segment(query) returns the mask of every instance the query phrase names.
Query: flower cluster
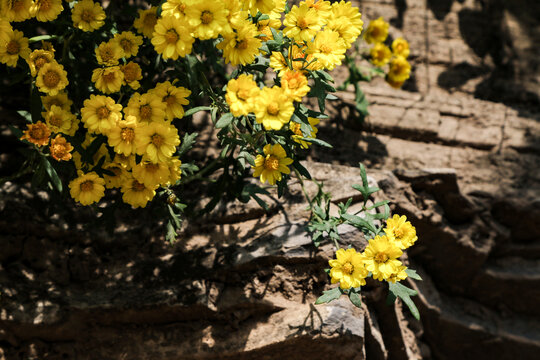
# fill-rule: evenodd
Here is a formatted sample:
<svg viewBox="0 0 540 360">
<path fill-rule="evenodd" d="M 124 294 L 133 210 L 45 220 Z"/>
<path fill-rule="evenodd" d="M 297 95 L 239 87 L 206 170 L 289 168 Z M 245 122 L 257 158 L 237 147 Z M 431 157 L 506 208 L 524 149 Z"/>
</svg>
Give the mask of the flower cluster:
<svg viewBox="0 0 540 360">
<path fill-rule="evenodd" d="M 362 253 L 357 252 L 354 248 L 336 250 L 336 259 L 328 261 L 331 267 L 330 274 L 332 283 L 339 283 L 341 289 L 357 288 L 366 284 L 365 278 L 370 274 L 376 279 L 380 281 L 386 281 L 392 283 L 403 280 L 408 276 L 405 270 L 407 269 L 398 258 L 403 254 L 403 250 L 413 245 L 417 240 L 415 227 L 404 216 L 395 215 L 388 219 L 384 229 L 385 235 L 377 236 L 370 240 L 367 246 Z"/>
</svg>

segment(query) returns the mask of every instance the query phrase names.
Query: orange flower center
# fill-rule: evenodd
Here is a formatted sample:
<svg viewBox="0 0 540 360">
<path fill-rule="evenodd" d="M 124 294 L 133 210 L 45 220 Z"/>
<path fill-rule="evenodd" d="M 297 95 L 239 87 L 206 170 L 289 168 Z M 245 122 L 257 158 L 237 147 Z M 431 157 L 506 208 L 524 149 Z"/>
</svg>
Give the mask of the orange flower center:
<svg viewBox="0 0 540 360">
<path fill-rule="evenodd" d="M 392 232 L 394 232 L 394 236 L 397 238 L 401 238 L 404 234 L 402 229 L 401 228 L 397 228 Z"/>
<path fill-rule="evenodd" d="M 12 2 L 11 9 L 15 12 L 19 12 L 24 9 L 25 5 L 23 0 L 15 0 Z M 9 2 L 8 3 L 9 5 Z"/>
<path fill-rule="evenodd" d="M 99 118 L 99 119 L 103 119 L 108 118 L 111 112 L 106 106 L 101 106 L 103 107 L 98 108 L 96 112 Z"/>
<path fill-rule="evenodd" d="M 108 62 L 114 59 L 114 52 L 112 47 L 108 46 L 100 49 L 100 55 L 103 62 Z"/>
<path fill-rule="evenodd" d="M 95 17 L 92 11 L 87 9 L 86 9 L 82 11 L 81 16 L 81 20 L 84 22 L 89 23 L 95 20 Z"/>
<path fill-rule="evenodd" d="M 279 113 L 279 105 L 274 103 L 272 103 L 267 106 L 267 113 L 271 115 L 272 116 L 277 116 Z"/>
<path fill-rule="evenodd" d="M 297 26 L 301 29 L 303 30 L 307 28 L 308 27 L 308 23 L 305 18 L 301 18 L 297 20 Z"/>
<path fill-rule="evenodd" d="M 201 17 L 201 22 L 204 24 L 208 24 L 213 21 L 214 18 L 212 13 L 209 11 L 206 10 L 202 12 Z"/>
<path fill-rule="evenodd" d="M 129 40 L 125 38 L 124 38 L 120 40 L 120 45 L 124 51 L 128 52 L 133 46 L 132 42 Z"/>
<path fill-rule="evenodd" d="M 134 63 L 130 63 L 130 64 L 123 66 L 122 69 L 126 82 L 130 82 L 134 81 L 138 79 L 140 75 L 139 69 L 136 67 Z"/>
<path fill-rule="evenodd" d="M 30 129 L 29 133 L 31 138 L 36 140 L 40 140 L 46 137 L 46 132 L 44 128 L 40 126 L 34 126 Z"/>
<path fill-rule="evenodd" d="M 237 91 L 237 97 L 242 100 L 245 101 L 249 98 L 249 91 L 246 89 L 241 89 Z"/>
<path fill-rule="evenodd" d="M 124 142 L 128 142 L 128 143 L 133 141 L 135 134 L 135 133 L 134 129 L 125 127 L 121 131 L 121 138 Z"/>
<path fill-rule="evenodd" d="M 145 185 L 141 183 L 136 180 L 134 180 L 132 184 L 132 188 L 134 191 L 141 192 L 145 190 L 146 189 Z"/>
<path fill-rule="evenodd" d="M 151 163 L 145 165 L 145 168 L 148 172 L 153 173 L 157 172 L 159 169 L 159 165 Z"/>
<path fill-rule="evenodd" d="M 40 10 L 40 11 L 44 11 L 44 12 L 48 11 L 52 8 L 52 4 L 50 0 L 39 0 L 38 2 Z"/>
<path fill-rule="evenodd" d="M 143 21 L 145 27 L 151 28 L 153 29 L 157 22 L 157 19 L 156 14 L 151 13 L 146 15 Z"/>
<path fill-rule="evenodd" d="M 54 126 L 57 127 L 58 127 L 62 126 L 63 122 L 61 117 L 54 114 L 52 114 L 49 119 L 49 123 Z"/>
<path fill-rule="evenodd" d="M 115 81 L 116 79 L 116 74 L 113 70 L 113 72 L 109 72 L 103 75 L 102 78 L 106 83 L 110 83 Z"/>
<path fill-rule="evenodd" d="M 39 56 L 34 60 L 34 64 L 36 68 L 36 69 L 38 72 L 40 68 L 41 69 L 42 66 L 49 62 L 47 58 L 44 56 Z"/>
<path fill-rule="evenodd" d="M 57 72 L 53 70 L 49 70 L 43 75 L 43 79 L 44 85 L 48 88 L 54 88 L 59 84 L 60 80 L 60 76 Z"/>
<path fill-rule="evenodd" d="M 377 253 L 377 254 L 374 258 L 375 261 L 379 263 L 385 263 L 389 258 L 387 254 L 383 252 L 379 253 Z"/>
<path fill-rule="evenodd" d="M 158 147 L 162 146 L 164 142 L 164 138 L 160 135 L 158 134 L 153 134 L 151 138 L 151 143 L 157 147 Z"/>
<path fill-rule="evenodd" d="M 320 51 L 327 54 L 332 52 L 332 47 L 327 44 L 322 44 L 320 47 Z"/>
<path fill-rule="evenodd" d="M 20 49 L 20 45 L 17 41 L 13 40 L 12 40 L 7 44 L 6 48 L 6 52 L 10 55 L 15 55 L 19 53 Z"/>
<path fill-rule="evenodd" d="M 350 262 L 346 262 L 342 267 L 342 269 L 345 273 L 349 274 L 349 275 L 353 273 L 354 269 L 354 267 Z"/>
<path fill-rule="evenodd" d="M 238 40 L 235 47 L 238 49 L 243 50 L 247 49 L 248 45 L 248 41 L 245 39 L 243 39 L 239 41 Z"/>
<path fill-rule="evenodd" d="M 83 192 L 89 192 L 93 190 L 94 186 L 93 181 L 89 180 L 86 180 L 80 184 L 80 190 Z"/>
<path fill-rule="evenodd" d="M 173 95 L 169 95 L 164 98 L 165 103 L 169 106 L 169 107 L 173 105 L 177 102 L 176 99 L 177 98 Z"/>
<path fill-rule="evenodd" d="M 152 110 L 150 106 L 148 105 L 144 105 L 140 107 L 140 116 L 142 120 L 146 121 L 150 120 L 152 114 Z"/>
<path fill-rule="evenodd" d="M 269 170 L 277 171 L 279 168 L 279 159 L 272 155 L 268 155 L 266 159 L 265 160 L 264 167 Z"/>
<path fill-rule="evenodd" d="M 179 37 L 177 33 L 174 29 L 171 29 L 167 31 L 165 35 L 165 40 L 166 38 L 167 43 L 171 44 L 175 44 L 179 39 Z"/>
</svg>

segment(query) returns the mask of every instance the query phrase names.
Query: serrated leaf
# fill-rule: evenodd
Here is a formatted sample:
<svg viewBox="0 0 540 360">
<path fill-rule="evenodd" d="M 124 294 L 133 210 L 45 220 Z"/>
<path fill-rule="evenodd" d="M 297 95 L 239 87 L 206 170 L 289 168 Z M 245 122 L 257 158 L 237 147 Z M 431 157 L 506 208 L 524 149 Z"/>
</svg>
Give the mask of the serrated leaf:
<svg viewBox="0 0 540 360">
<path fill-rule="evenodd" d="M 317 299 L 315 303 L 316 305 L 324 303 L 328 303 L 339 298 L 342 294 L 341 288 L 337 287 L 323 292 L 323 295 L 322 295 Z"/>
<path fill-rule="evenodd" d="M 184 153 L 185 153 L 190 150 L 195 142 L 195 140 L 198 135 L 196 132 L 191 134 L 186 133 L 183 138 L 182 142 L 179 149 L 177 153 L 180 158 Z"/>
<path fill-rule="evenodd" d="M 421 276 L 417 274 L 416 270 L 415 270 L 408 268 L 404 270 L 408 276 L 409 277 L 416 280 L 424 280 L 420 277 Z"/>
<path fill-rule="evenodd" d="M 408 307 L 414 317 L 418 320 L 420 320 L 420 315 L 418 310 L 416 306 L 410 297 L 417 295 L 416 291 L 407 287 L 403 285 L 398 282 L 395 283 L 389 283 L 389 288 L 390 292 L 394 294 L 394 296 L 399 297 Z"/>
<path fill-rule="evenodd" d="M 360 294 L 357 293 L 356 290 L 352 289 L 349 292 L 349 298 L 351 302 L 354 305 L 359 308 L 363 307 L 362 306 L 362 303 Z"/>
</svg>

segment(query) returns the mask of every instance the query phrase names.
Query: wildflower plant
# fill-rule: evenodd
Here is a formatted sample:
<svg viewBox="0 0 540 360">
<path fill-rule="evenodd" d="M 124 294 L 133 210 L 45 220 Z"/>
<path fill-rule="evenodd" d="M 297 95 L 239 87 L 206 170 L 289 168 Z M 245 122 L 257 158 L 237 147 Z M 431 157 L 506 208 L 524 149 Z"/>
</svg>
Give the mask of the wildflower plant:
<svg viewBox="0 0 540 360">
<path fill-rule="evenodd" d="M 367 115 L 367 103 L 358 83 L 382 74 L 393 87 L 399 87 L 409 77 L 408 44 L 403 38 L 385 46 L 389 25 L 381 19 L 372 21 L 362 37 L 364 23 L 360 11 L 348 1 L 305 0 L 293 5 L 284 0 L 150 0 L 145 3 L 116 1 L 2 0 L 0 4 L 0 62 L 11 84 L 26 84 L 30 90 L 29 105 L 18 112 L 28 122 L 24 129 L 11 128 L 13 133 L 28 145 L 27 158 L 20 171 L 11 178 L 32 173 L 32 186 L 53 191 L 57 202 L 74 202 L 102 213 L 108 209 L 149 208 L 165 220 L 168 240 L 173 241 L 184 217 L 196 217 L 209 212 L 221 201 L 248 201 L 252 198 L 264 208 L 269 206 L 259 197 L 276 185 L 278 197 L 282 196 L 293 173 L 300 179 L 311 179 L 309 172 L 300 162 L 310 145 L 332 147 L 317 137 L 319 124 L 328 121 L 325 102 L 335 99 L 336 88 L 330 72 L 344 63 L 351 74 L 344 85 L 353 84 L 357 94 L 357 105 L 362 116 Z M 358 305 L 359 291 L 368 276 L 389 282 L 391 291 L 403 278 L 416 276 L 398 260 L 403 250 L 414 243 L 412 225 L 401 218 L 390 218 L 384 231 L 374 223 L 389 218 L 388 204 L 375 204 L 386 211 L 375 216 L 366 211 L 364 218 L 346 212 L 350 203 L 340 205 L 340 217 L 331 217 L 321 204 L 330 197 L 320 196 L 313 200 L 308 197 L 313 215 L 310 225 L 315 246 L 328 237 L 338 240 L 337 225 L 350 223 L 374 238 L 363 253 L 337 247 L 336 259 L 331 261 L 330 280 L 340 286 L 321 297 L 318 302 L 346 293 Z M 193 124 L 200 111 L 209 115 L 218 153 L 200 159 L 190 150 L 203 147 Z M 365 184 L 357 187 L 366 200 L 375 190 Z M 204 194 L 208 200 L 201 209 L 199 197 Z M 393 293 L 408 302 L 398 287 Z M 359 38 L 374 46 L 361 45 Z M 359 67 L 359 60 L 369 65 Z"/>
</svg>

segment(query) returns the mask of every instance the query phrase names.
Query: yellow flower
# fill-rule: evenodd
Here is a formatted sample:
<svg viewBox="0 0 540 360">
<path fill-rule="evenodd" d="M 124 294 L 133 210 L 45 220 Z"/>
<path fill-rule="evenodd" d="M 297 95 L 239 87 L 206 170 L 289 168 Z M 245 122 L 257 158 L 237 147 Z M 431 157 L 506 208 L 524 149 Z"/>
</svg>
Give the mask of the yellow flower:
<svg viewBox="0 0 540 360">
<path fill-rule="evenodd" d="M 131 176 L 128 180 L 125 181 L 121 188 L 123 194 L 122 198 L 124 202 L 130 205 L 134 208 L 145 207 L 149 201 L 151 201 L 155 195 L 155 188 L 150 188 L 139 182 Z"/>
<path fill-rule="evenodd" d="M 182 171 L 181 168 L 182 163 L 179 158 L 175 157 L 173 157 L 169 160 L 168 164 L 169 170 L 169 176 L 166 183 L 164 184 L 167 186 L 175 186 L 179 179 L 180 181 Z"/>
<path fill-rule="evenodd" d="M 19 22 L 24 21 L 31 18 L 30 9 L 32 5 L 32 0 L 1 0 L 0 4 L 1 16 L 5 18 L 10 22 Z"/>
<path fill-rule="evenodd" d="M 409 47 L 409 43 L 404 38 L 400 37 L 399 37 L 392 42 L 392 48 L 394 55 L 399 56 L 406 58 L 409 56 L 410 51 Z"/>
<path fill-rule="evenodd" d="M 125 32 L 115 34 L 113 40 L 123 51 L 123 57 L 127 59 L 128 57 L 136 56 L 138 52 L 139 46 L 143 44 L 143 40 L 141 36 L 136 35 L 130 31 L 123 31 Z"/>
<path fill-rule="evenodd" d="M 105 181 L 105 187 L 109 189 L 114 188 L 120 188 L 125 182 L 129 177 L 128 173 L 124 166 L 118 163 L 110 162 L 103 165 L 102 168 L 111 172 L 113 174 L 109 174 L 103 173 L 103 177 Z"/>
<path fill-rule="evenodd" d="M 51 132 L 47 125 L 40 121 L 39 121 L 34 124 L 27 124 L 27 130 L 24 131 L 21 140 L 26 140 L 38 146 L 43 146 L 48 144 Z"/>
<path fill-rule="evenodd" d="M 162 101 L 166 106 L 166 117 L 168 120 L 172 120 L 175 118 L 181 119 L 184 115 L 183 105 L 189 105 L 187 98 L 191 93 L 191 91 L 183 87 L 177 87 L 173 85 L 168 81 L 157 84 L 153 92 L 155 95 L 162 99 Z"/>
<path fill-rule="evenodd" d="M 330 16 L 330 12 L 332 8 L 332 4 L 328 1 L 320 0 L 306 0 L 302 2 L 305 3 L 309 8 L 313 8 L 317 11 L 318 15 L 325 19 L 326 19 Z"/>
<path fill-rule="evenodd" d="M 69 183 L 70 194 L 74 200 L 79 202 L 83 205 L 89 205 L 93 203 L 97 202 L 104 196 L 104 192 L 105 188 L 104 186 L 105 182 L 103 178 L 99 177 L 95 172 L 91 172 L 86 174 L 80 172 L 78 177 L 73 180 Z"/>
<path fill-rule="evenodd" d="M 75 120 L 75 116 L 71 112 L 67 111 L 60 107 L 53 104 L 48 111 L 42 113 L 42 115 L 46 121 L 46 123 L 52 132 L 56 133 L 60 132 L 66 134 L 68 134 L 72 126 L 72 124 Z"/>
<path fill-rule="evenodd" d="M 395 242 L 397 246 L 401 249 L 405 249 L 413 245 L 417 241 L 416 230 L 414 226 L 407 220 L 406 216 L 400 216 L 396 214 L 393 217 L 387 220 L 387 225 L 384 230 L 387 236 L 391 241 Z"/>
<path fill-rule="evenodd" d="M 120 164 L 123 167 L 128 171 L 132 169 L 136 164 L 136 157 L 135 153 L 126 156 L 126 155 L 120 153 L 116 153 L 114 157 L 113 162 Z"/>
<path fill-rule="evenodd" d="M 319 15 L 316 9 L 309 7 L 306 3 L 301 3 L 299 7 L 294 5 L 289 13 L 285 15 L 284 23 L 284 34 L 289 37 L 299 42 L 303 41 L 308 42 L 312 40 L 316 33 L 320 30 L 324 23 L 324 18 Z"/>
<path fill-rule="evenodd" d="M 268 14 L 273 10 L 276 5 L 276 1 L 272 0 L 242 0 L 243 2 L 243 7 L 244 9 L 249 11 L 252 17 L 256 16 L 257 12 L 259 11 L 263 14 Z"/>
<path fill-rule="evenodd" d="M 365 260 L 364 256 L 356 251 L 355 249 L 350 248 L 348 249 L 340 249 L 336 251 L 336 259 L 329 260 L 331 281 L 332 284 L 340 282 L 340 288 L 343 289 L 357 288 L 366 284 L 365 278 L 368 276 L 368 270 L 366 270 L 364 262 Z"/>
<path fill-rule="evenodd" d="M 63 10 L 62 0 L 34 0 L 34 4 L 31 6 L 30 11 L 31 15 L 36 17 L 37 21 L 46 22 L 51 21 L 57 18 L 58 16 Z"/>
<path fill-rule="evenodd" d="M 288 123 L 294 111 L 294 106 L 292 100 L 286 95 L 281 87 L 275 86 L 271 88 L 263 88 L 260 93 L 258 100 L 254 108 L 257 123 L 262 123 L 266 130 L 280 130 L 284 124 Z"/>
<path fill-rule="evenodd" d="M 176 147 L 180 144 L 180 140 L 177 128 L 174 126 L 164 121 L 156 121 L 151 123 L 141 124 L 135 129 L 135 141 L 137 154 L 147 156 L 148 160 L 155 163 L 160 162 L 167 162 L 176 151 Z"/>
<path fill-rule="evenodd" d="M 39 71 L 36 80 L 36 84 L 40 91 L 47 94 L 52 96 L 56 95 L 60 91 L 64 89 L 69 83 L 67 77 L 67 72 L 62 68 L 64 67 L 56 62 L 52 62 L 44 65 L 42 67 Z"/>
<path fill-rule="evenodd" d="M 73 103 L 68 97 L 67 93 L 61 91 L 56 94 L 57 95 L 51 96 L 52 95 L 42 96 L 41 99 L 42 103 L 44 107 L 46 110 L 50 110 L 51 106 L 54 105 L 58 106 L 67 111 L 71 111 L 71 106 Z"/>
<path fill-rule="evenodd" d="M 135 129 L 137 128 L 138 124 L 134 116 L 126 116 L 125 120 L 119 120 L 114 127 L 111 128 L 107 134 L 108 140 L 109 145 L 114 148 L 114 152 L 127 156 L 135 152 L 135 135 L 136 137 Z"/>
<path fill-rule="evenodd" d="M 82 120 L 85 126 L 89 131 L 103 134 L 107 134 L 111 129 L 115 127 L 117 122 L 122 118 L 121 112 L 122 108 L 122 104 L 116 104 L 112 98 L 101 95 L 90 95 L 90 98 L 84 101 L 84 106 L 81 110 Z"/>
<path fill-rule="evenodd" d="M 247 115 L 252 111 L 253 101 L 258 97 L 260 90 L 256 83 L 253 79 L 253 75 L 242 74 L 236 79 L 232 79 L 228 82 L 226 95 L 225 96 L 227 102 L 230 108 L 231 113 L 235 116 Z"/>
<path fill-rule="evenodd" d="M 154 163 L 150 161 L 143 161 L 133 167 L 132 172 L 133 176 L 136 180 L 144 185 L 149 188 L 154 188 L 158 186 L 163 183 L 167 182 L 170 174 L 168 164 L 162 162 Z"/>
<path fill-rule="evenodd" d="M 193 32 L 195 37 L 203 40 L 215 38 L 219 35 L 230 31 L 230 27 L 227 19 L 228 11 L 225 7 L 223 1 L 219 0 L 210 1 L 202 0 L 196 0 L 186 8 L 186 19 L 191 27 L 194 29 Z"/>
<path fill-rule="evenodd" d="M 103 93 L 107 94 L 114 93 L 120 91 L 122 84 L 124 80 L 124 73 L 121 71 L 119 66 L 111 66 L 113 67 L 99 68 L 93 70 L 91 81 L 95 83 L 95 88 Z"/>
<path fill-rule="evenodd" d="M 10 38 L 10 34 L 12 33 L 13 29 L 9 21 L 5 18 L 1 17 L 2 12 L 1 7 L 2 9 L 2 5 L 1 1 L 3 0 L 0 0 L 0 42 L 8 42 Z"/>
<path fill-rule="evenodd" d="M 246 65 L 252 63 L 257 55 L 259 54 L 259 47 L 261 46 L 262 42 L 258 35 L 257 27 L 248 20 L 245 20 L 233 25 L 233 31 L 224 35 L 224 40 L 216 46 L 223 51 L 223 55 L 226 63 L 230 63 L 233 65 Z"/>
<path fill-rule="evenodd" d="M 364 251 L 366 269 L 372 273 L 374 278 L 380 281 L 388 279 L 397 272 L 402 263 L 396 259 L 402 255 L 402 251 L 392 242 L 385 236 L 377 236 L 373 239 L 369 240 L 369 244 Z"/>
<path fill-rule="evenodd" d="M 272 145 L 268 144 L 263 147 L 264 156 L 259 154 L 255 160 L 254 172 L 253 177 L 260 177 L 260 181 L 263 183 L 267 182 L 271 185 L 275 185 L 276 181 L 281 181 L 282 177 L 282 173 L 289 174 L 291 170 L 286 166 L 293 163 L 292 159 L 287 157 L 286 152 L 280 144 Z"/>
<path fill-rule="evenodd" d="M 179 19 L 184 19 L 186 6 L 192 1 L 190 0 L 167 0 L 162 6 L 162 11 L 161 16 L 165 17 L 166 16 L 173 16 Z"/>
<path fill-rule="evenodd" d="M 348 50 L 363 30 L 363 23 L 359 9 L 351 4 L 350 2 L 341 1 L 332 4 L 332 11 L 327 23 L 327 28 L 336 31 L 344 41 Z"/>
<path fill-rule="evenodd" d="M 68 161 L 72 158 L 71 151 L 73 151 L 73 147 L 65 138 L 58 134 L 54 139 L 51 140 L 50 153 L 53 158 L 58 161 Z"/>
<path fill-rule="evenodd" d="M 26 59 L 30 56 L 30 50 L 28 46 L 28 39 L 25 37 L 23 32 L 16 30 L 7 33 L 8 41 L 0 41 L 0 62 L 1 62 L 11 67 L 16 67 L 19 57 Z"/>
<path fill-rule="evenodd" d="M 167 16 L 158 20 L 153 33 L 151 41 L 156 51 L 163 56 L 164 59 L 171 59 L 176 60 L 179 56 L 184 57 L 192 51 L 192 46 L 194 39 L 185 23 L 177 19 L 173 16 Z"/>
<path fill-rule="evenodd" d="M 157 22 L 157 7 L 153 6 L 146 10 L 139 9 L 138 12 L 139 16 L 134 22 L 134 26 L 138 32 L 149 38 L 151 38 L 154 31 L 154 28 Z"/>
<path fill-rule="evenodd" d="M 400 87 L 403 83 L 403 82 L 409 78 L 411 69 L 411 66 L 407 60 L 404 57 L 398 56 L 393 58 L 390 62 L 390 69 L 387 75 L 387 80 L 392 86 L 396 87 Z"/>
<path fill-rule="evenodd" d="M 392 57 L 392 53 L 391 51 L 385 44 L 381 43 L 376 43 L 370 51 L 371 58 L 371 62 L 376 66 L 381 67 L 388 63 L 389 62 L 391 57 Z"/>
<path fill-rule="evenodd" d="M 318 131 L 315 125 L 319 124 L 320 120 L 316 118 L 308 117 L 308 121 L 311 126 L 312 130 L 309 136 L 304 136 L 301 130 L 301 124 L 291 121 L 289 124 L 289 129 L 294 133 L 291 137 L 294 141 L 300 144 L 301 148 L 306 149 L 309 147 L 310 143 L 304 140 L 300 140 L 300 138 L 315 138 Z"/>
<path fill-rule="evenodd" d="M 404 271 L 408 268 L 407 267 L 402 265 L 397 267 L 396 272 L 392 273 L 386 280 L 389 282 L 395 283 L 395 282 L 403 280 L 407 278 L 408 276 L 406 272 Z"/>
<path fill-rule="evenodd" d="M 316 69 L 326 69 L 330 70 L 334 69 L 336 65 L 340 65 L 345 56 L 346 49 L 346 45 L 344 41 L 337 32 L 326 28 L 325 30 L 318 32 L 313 42 L 308 44 L 308 51 L 317 61 L 313 64 Z"/>
<path fill-rule="evenodd" d="M 149 92 L 145 94 L 134 93 L 130 99 L 126 108 L 125 109 L 125 114 L 135 116 L 139 122 L 144 122 L 163 121 L 166 116 L 166 105 L 163 103 L 161 98 L 152 92 Z"/>
<path fill-rule="evenodd" d="M 99 28 L 105 24 L 106 15 L 103 9 L 100 4 L 91 0 L 81 0 L 76 3 L 72 9 L 72 16 L 71 16 L 74 26 L 74 27 L 86 32 L 90 32 L 95 30 Z"/>
<path fill-rule="evenodd" d="M 303 96 L 307 95 L 310 89 L 308 85 L 308 81 L 306 77 L 302 72 L 293 70 L 286 70 L 281 74 L 281 86 L 288 97 L 294 101 L 301 102 Z"/>
<path fill-rule="evenodd" d="M 43 65 L 50 63 L 54 61 L 54 53 L 50 51 L 38 49 L 30 53 L 29 57 L 26 60 L 28 64 L 30 69 L 31 75 L 35 77 Z"/>
<path fill-rule="evenodd" d="M 120 59 L 123 55 L 123 51 L 121 47 L 117 43 L 112 41 L 103 42 L 95 49 L 95 53 L 98 64 L 108 66 L 118 65 Z"/>
<path fill-rule="evenodd" d="M 314 63 L 308 66 L 308 64 L 313 61 L 313 56 L 307 53 L 308 49 L 306 45 L 301 47 L 294 45 L 290 48 L 290 52 L 287 56 L 292 64 L 292 68 L 297 71 L 310 70 L 314 70 Z M 281 52 L 272 52 L 270 59 L 270 66 L 274 71 L 279 72 L 280 77 L 284 69 L 289 69 L 288 64 L 286 59 Z"/>
<path fill-rule="evenodd" d="M 123 80 L 123 84 L 129 85 L 133 90 L 137 90 L 140 86 L 139 80 L 143 79 L 142 78 L 142 70 L 140 66 L 136 63 L 130 61 L 124 65 L 120 65 L 120 69 L 124 75 Z"/>
<path fill-rule="evenodd" d="M 385 41 L 388 35 L 389 25 L 381 16 L 378 19 L 371 21 L 369 25 L 364 34 L 365 41 L 369 44 L 383 42 Z"/>
</svg>

